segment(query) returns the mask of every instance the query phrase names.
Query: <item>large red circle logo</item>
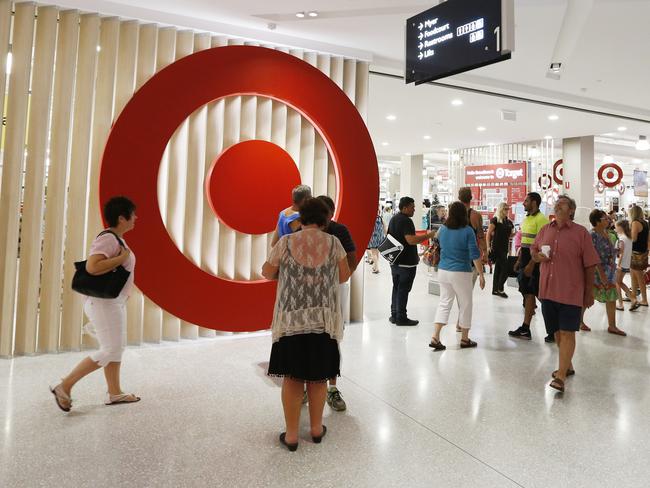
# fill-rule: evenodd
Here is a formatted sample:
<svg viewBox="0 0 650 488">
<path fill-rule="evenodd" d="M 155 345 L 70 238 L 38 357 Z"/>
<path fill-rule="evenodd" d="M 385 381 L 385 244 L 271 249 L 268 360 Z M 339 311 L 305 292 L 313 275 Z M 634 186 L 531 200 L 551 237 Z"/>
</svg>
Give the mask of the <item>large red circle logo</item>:
<svg viewBox="0 0 650 488">
<path fill-rule="evenodd" d="M 205 188 L 211 208 L 219 219 L 233 229 L 246 234 L 261 234 L 273 232 L 277 222 L 279 212 L 288 206 L 288 197 L 294 187 L 300 183 L 300 172 L 290 155 L 282 148 L 269 142 L 257 140 L 250 140 L 232 146 L 224 151 L 212 164 L 205 183 Z"/>
<path fill-rule="evenodd" d="M 357 260 L 361 257 L 372 232 L 378 199 L 379 179 L 376 155 L 366 126 L 358 111 L 342 90 L 318 69 L 288 54 L 266 48 L 247 46 L 229 46 L 202 51 L 179 60 L 157 73 L 129 101 L 113 126 L 104 151 L 100 177 L 100 205 L 116 194 L 133 198 L 138 208 L 138 225 L 128 236 L 128 242 L 137 255 L 136 284 L 155 303 L 173 315 L 199 326 L 226 331 L 254 331 L 268 328 L 271 324 L 276 283 L 264 280 L 244 282 L 220 278 L 202 270 L 185 257 L 173 242 L 164 225 L 158 204 L 157 181 L 161 159 L 169 139 L 180 124 L 199 107 L 221 98 L 240 95 L 265 96 L 284 103 L 296 110 L 311 123 L 323 138 L 334 164 L 338 187 L 336 219 L 347 225 L 357 246 Z M 230 206 L 237 205 L 239 199 L 259 199 L 259 206 L 265 205 L 265 198 L 290 205 L 290 195 L 286 190 L 298 180 L 280 148 L 248 143 L 230 147 L 216 159 L 206 185 L 212 208 L 226 224 L 248 232 L 268 232 L 271 211 L 262 213 L 259 218 L 246 222 L 221 203 L 223 196 Z M 262 171 L 255 187 L 262 190 L 262 194 L 241 194 L 247 173 Z M 269 168 L 262 165 L 266 158 L 242 159 L 248 150 L 259 156 L 266 150 L 271 154 Z"/>
</svg>

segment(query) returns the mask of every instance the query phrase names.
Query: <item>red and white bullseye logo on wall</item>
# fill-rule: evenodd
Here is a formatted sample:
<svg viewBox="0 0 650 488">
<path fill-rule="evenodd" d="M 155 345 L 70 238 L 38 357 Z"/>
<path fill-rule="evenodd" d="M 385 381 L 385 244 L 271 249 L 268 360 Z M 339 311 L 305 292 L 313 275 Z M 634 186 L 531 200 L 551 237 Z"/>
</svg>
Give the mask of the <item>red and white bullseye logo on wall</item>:
<svg viewBox="0 0 650 488">
<path fill-rule="evenodd" d="M 563 182 L 563 159 L 559 159 L 554 163 L 553 170 L 553 179 L 557 185 L 562 186 Z"/>
<path fill-rule="evenodd" d="M 202 51 L 179 60 L 153 76 L 130 100 L 113 126 L 104 151 L 100 179 L 100 204 L 117 194 L 133 198 L 137 206 L 138 223 L 128 240 L 138 258 L 136 284 L 157 305 L 183 320 L 211 329 L 237 332 L 267 329 L 271 324 L 276 284 L 265 280 L 239 281 L 220 278 L 202 270 L 185 257 L 173 242 L 163 222 L 158 205 L 157 181 L 160 162 L 170 137 L 185 119 L 201 106 L 228 96 L 250 95 L 268 97 L 292 107 L 310 122 L 323 138 L 334 164 L 338 188 L 336 219 L 347 225 L 357 246 L 357 259 L 361 258 L 373 228 L 379 189 L 378 165 L 372 142 L 363 119 L 345 93 L 319 70 L 291 55 L 265 48 L 248 46 L 229 46 Z M 291 188 L 300 182 L 300 175 L 290 155 L 280 147 L 265 141 L 248 141 L 229 147 L 216 158 L 205 185 L 211 207 L 223 223 L 240 232 L 254 234 L 272 232 L 280 209 L 289 205 Z"/>
<path fill-rule="evenodd" d="M 616 187 L 622 180 L 623 176 L 623 172 L 621 168 L 617 164 L 613 163 L 609 163 L 602 165 L 597 174 L 599 181 L 602 181 L 605 187 L 612 188 Z"/>
</svg>

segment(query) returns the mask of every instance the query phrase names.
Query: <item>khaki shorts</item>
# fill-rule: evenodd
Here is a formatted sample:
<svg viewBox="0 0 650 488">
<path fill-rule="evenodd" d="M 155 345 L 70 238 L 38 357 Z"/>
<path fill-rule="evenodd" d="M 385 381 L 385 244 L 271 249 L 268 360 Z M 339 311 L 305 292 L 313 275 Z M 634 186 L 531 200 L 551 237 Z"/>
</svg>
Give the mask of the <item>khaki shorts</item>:
<svg viewBox="0 0 650 488">
<path fill-rule="evenodd" d="M 630 268 L 634 270 L 641 271 L 645 271 L 648 267 L 648 252 L 643 253 L 633 252 L 632 255 Z"/>
</svg>

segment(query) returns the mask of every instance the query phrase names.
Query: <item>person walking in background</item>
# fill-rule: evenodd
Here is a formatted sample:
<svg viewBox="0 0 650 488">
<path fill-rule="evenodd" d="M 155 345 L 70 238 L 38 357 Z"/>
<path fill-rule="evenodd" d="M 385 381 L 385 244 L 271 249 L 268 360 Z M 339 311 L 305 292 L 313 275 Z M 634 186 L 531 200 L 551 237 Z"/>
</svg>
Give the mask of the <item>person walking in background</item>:
<svg viewBox="0 0 650 488">
<path fill-rule="evenodd" d="M 541 229 L 538 233 L 530 249 L 531 259 L 540 264 L 540 276 L 539 293 L 542 303 L 542 311 L 547 331 L 554 334 L 559 353 L 559 367 L 552 374 L 552 380 L 549 386 L 561 392 L 565 391 L 566 378 L 575 374 L 573 359 L 575 348 L 575 334 L 580 328 L 582 310 L 591 307 L 594 302 L 593 290 L 595 270 L 601 261 L 588 232 L 584 227 L 571 220 L 576 208 L 575 200 L 563 195 L 558 198 L 554 208 L 555 220 Z"/>
<path fill-rule="evenodd" d="M 616 285 L 616 250 L 611 241 L 608 230 L 609 224 L 609 219 L 607 215 L 604 211 L 595 208 L 590 214 L 589 219 L 593 229 L 591 233 L 592 240 L 594 247 L 600 258 L 600 265 L 596 267 L 596 272 L 594 290 L 594 299 L 599 302 L 606 304 L 606 310 L 608 322 L 608 333 L 625 336 L 625 332 L 619 329 L 616 325 L 616 301 L 618 297 Z"/>
<path fill-rule="evenodd" d="M 463 203 L 458 201 L 451 204 L 449 210 L 449 216 L 443 227 L 437 232 L 437 237 L 440 244 L 441 258 L 438 267 L 438 280 L 440 284 L 440 299 L 435 318 L 435 329 L 429 346 L 436 351 L 446 350 L 446 346 L 440 341 L 440 334 L 442 329 L 448 322 L 449 314 L 456 298 L 459 308 L 459 323 L 462 333 L 460 343 L 461 348 L 474 348 L 478 344 L 469 338 L 472 316 L 472 292 L 473 288 L 472 267 L 472 261 L 478 273 L 480 288 L 484 289 L 485 283 L 480 253 L 476 240 L 475 234 L 470 226 L 466 208 Z"/>
<path fill-rule="evenodd" d="M 311 188 L 306 185 L 298 185 L 292 189 L 292 206 L 287 208 L 280 212 L 276 228 L 271 239 L 271 246 L 274 246 L 282 236 L 295 232 L 300 229 L 299 211 L 302 206 L 308 199 L 312 197 Z"/>
<path fill-rule="evenodd" d="M 627 301 L 631 302 L 630 311 L 636 311 L 640 306 L 631 290 L 624 282 L 625 275 L 630 272 L 630 268 L 632 252 L 632 243 L 630 226 L 628 220 L 621 220 L 616 223 L 616 230 L 619 236 L 617 253 L 618 257 L 616 275 L 616 280 L 618 296 L 618 310 L 624 310 L 623 301 Z M 627 300 L 623 299 L 622 295 L 622 291 L 626 292 Z"/>
<path fill-rule="evenodd" d="M 393 284 L 391 304 L 391 314 L 388 321 L 399 326 L 416 326 L 420 321 L 410 319 L 407 314 L 408 296 L 411 290 L 419 261 L 417 250 L 417 245 L 424 241 L 433 237 L 435 233 L 431 232 L 418 236 L 412 220 L 415 210 L 415 201 L 410 197 L 402 197 L 399 202 L 399 213 L 392 217 L 389 223 L 388 233 L 404 246 L 403 251 L 391 265 L 391 269 Z"/>
<path fill-rule="evenodd" d="M 350 273 L 353 274 L 357 267 L 356 252 L 356 248 L 348 228 L 344 225 L 333 220 L 333 216 L 335 212 L 335 205 L 333 200 L 328 196 L 322 195 L 316 198 L 324 203 L 328 210 L 328 216 L 325 231 L 329 234 L 334 236 L 338 239 L 346 253 L 346 257 Z M 337 387 L 337 376 L 332 376 L 329 381 L 329 385 L 327 395 L 327 403 L 334 411 L 346 411 L 346 404 Z M 350 291 L 349 281 L 346 281 L 340 284 L 339 289 L 342 316 L 344 324 L 347 322 L 349 315 Z"/>
<path fill-rule="evenodd" d="M 368 260 L 372 267 L 372 273 L 376 274 L 379 273 L 379 255 L 378 246 L 384 241 L 385 237 L 384 223 L 382 218 L 381 209 L 379 209 L 376 217 L 372 235 L 367 250 L 367 254 Z"/>
<path fill-rule="evenodd" d="M 107 386 L 106 405 L 138 402 L 140 398 L 132 394 L 121 391 L 120 376 L 122 357 L 126 344 L 126 303 L 133 288 L 136 259 L 123 239 L 123 235 L 134 228 L 137 218 L 135 214 L 136 207 L 132 201 L 124 197 L 113 197 L 104 205 L 103 216 L 109 227 L 99 234 L 91 244 L 86 265 L 87 272 L 92 275 L 103 275 L 112 271 L 119 266 L 123 266 L 130 274 L 128 279 L 118 297 L 114 299 L 87 297 L 84 304 L 84 312 L 91 322 L 85 326 L 85 330 L 99 342 L 99 350 L 84 359 L 56 386 L 50 389 L 59 408 L 68 413 L 72 407 L 71 390 L 77 382 L 94 371 L 103 368 Z"/>
<path fill-rule="evenodd" d="M 648 306 L 647 294 L 645 282 L 645 273 L 648 266 L 648 252 L 650 236 L 649 226 L 644 217 L 642 209 L 636 205 L 632 205 L 629 212 L 631 225 L 632 252 L 630 268 L 632 289 L 632 293 L 636 296 L 639 289 L 641 293 L 641 298 L 639 305 L 644 307 Z"/>
<path fill-rule="evenodd" d="M 384 232 L 386 233 L 388 230 L 388 226 L 390 221 L 394 215 L 393 208 L 390 204 L 388 204 L 383 208 L 382 215 L 382 219 L 384 223 Z"/>
<path fill-rule="evenodd" d="M 523 203 L 527 214 L 521 225 L 522 238 L 520 254 L 514 268 L 518 271 L 519 291 L 524 297 L 524 319 L 522 325 L 515 330 L 507 332 L 510 337 L 528 340 L 532 339 L 530 326 L 535 310 L 539 286 L 539 265 L 532 259 L 530 249 L 539 231 L 549 222 L 547 217 L 540 211 L 541 197 L 537 192 L 530 192 Z M 544 342 L 554 342 L 553 333 L 548 333 Z"/>
<path fill-rule="evenodd" d="M 504 287 L 508 277 L 508 256 L 510 240 L 514 230 L 514 225 L 508 216 L 510 206 L 505 202 L 501 202 L 498 207 L 494 217 L 491 219 L 486 237 L 489 258 L 495 265 L 492 289 L 492 294 L 504 298 L 508 298 L 508 295 L 504 292 Z"/>
<path fill-rule="evenodd" d="M 337 238 L 325 232 L 329 211 L 320 199 L 309 199 L 300 209 L 301 232 L 283 236 L 272 249 L 262 269 L 262 275 L 268 280 L 278 280 L 278 285 L 271 329 L 273 342 L 267 375 L 283 377 L 282 392 L 281 396 L 287 430 L 280 435 L 280 442 L 292 452 L 298 448 L 300 414 L 303 394 L 306 385 L 309 401 L 311 435 L 313 442 L 320 443 L 328 429 L 321 423 L 327 394 L 327 380 L 340 374 L 339 344 L 343 336 L 343 323 L 339 300 L 339 284 L 348 280 L 350 273 L 346 252 Z"/>
<path fill-rule="evenodd" d="M 458 196 L 458 200 L 464 204 L 468 217 L 468 222 L 474 233 L 477 241 L 477 245 L 481 254 L 481 267 L 485 264 L 487 264 L 487 245 L 485 237 L 485 233 L 483 227 L 483 220 L 482 215 L 471 207 L 472 193 L 470 187 L 463 187 L 459 189 Z M 472 285 L 473 287 L 478 275 L 478 269 L 474 268 L 474 263 L 472 261 Z M 459 321 L 456 325 L 456 332 L 462 332 L 462 328 Z"/>
</svg>

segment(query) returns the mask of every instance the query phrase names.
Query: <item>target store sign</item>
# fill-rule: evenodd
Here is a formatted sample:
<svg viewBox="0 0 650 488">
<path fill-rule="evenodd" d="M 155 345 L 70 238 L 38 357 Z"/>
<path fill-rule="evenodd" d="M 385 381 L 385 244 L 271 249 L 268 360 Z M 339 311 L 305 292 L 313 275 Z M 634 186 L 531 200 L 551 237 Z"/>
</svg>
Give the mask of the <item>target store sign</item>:
<svg viewBox="0 0 650 488">
<path fill-rule="evenodd" d="M 126 195 L 137 204 L 138 224 L 127 239 L 138 258 L 136 284 L 147 297 L 166 311 L 190 323 L 217 330 L 237 332 L 261 330 L 271 326 L 276 288 L 275 282 L 264 280 L 245 281 L 215 276 L 198 267 L 177 248 L 164 225 L 158 202 L 158 172 L 167 143 L 177 128 L 197 109 L 211 102 L 231 96 L 262 96 L 286 105 L 299 112 L 323 138 L 334 165 L 338 190 L 336 220 L 347 225 L 358 247 L 357 260 L 361 259 L 372 233 L 377 207 L 379 183 L 377 160 L 372 141 L 361 115 L 345 93 L 318 69 L 289 54 L 265 48 L 250 46 L 228 46 L 201 51 L 181 59 L 157 73 L 135 93 L 113 125 L 103 154 L 100 181 L 100 206 L 114 195 Z M 216 217 L 227 226 L 244 234 L 255 235 L 273 231 L 279 209 L 289 205 L 291 189 L 301 181 L 295 160 L 282 148 L 265 140 L 247 140 L 234 145 L 215 156 L 204 185 L 206 197 Z"/>
<path fill-rule="evenodd" d="M 522 162 L 520 163 L 512 163 L 492 165 L 481 165 L 467 166 L 465 169 L 465 184 L 472 186 L 487 186 L 494 185 L 498 186 L 510 184 L 525 184 L 527 181 L 527 163 Z"/>
</svg>

